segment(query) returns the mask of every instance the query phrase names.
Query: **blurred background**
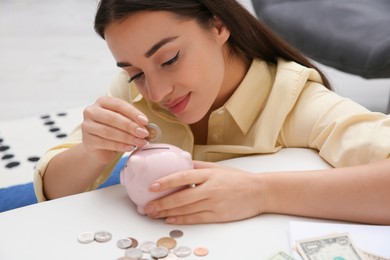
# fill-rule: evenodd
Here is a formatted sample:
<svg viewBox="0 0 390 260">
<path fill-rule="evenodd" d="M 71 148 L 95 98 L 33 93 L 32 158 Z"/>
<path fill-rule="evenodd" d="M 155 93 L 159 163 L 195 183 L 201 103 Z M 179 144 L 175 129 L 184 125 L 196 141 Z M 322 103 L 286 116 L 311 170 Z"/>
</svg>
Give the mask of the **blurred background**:
<svg viewBox="0 0 390 260">
<path fill-rule="evenodd" d="M 99 96 L 104 94 L 114 76 L 118 71 L 105 43 L 93 30 L 93 22 L 98 0 L 0 0 L 0 120 L 5 120 L 37 115 L 53 111 L 83 106 L 92 102 Z"/>
<path fill-rule="evenodd" d="M 99 95 L 104 95 L 112 79 L 118 71 L 114 61 L 104 41 L 97 36 L 93 29 L 93 22 L 98 0 L 0 0 L 0 121 L 10 120 L 39 115 L 43 113 L 84 106 L 93 102 Z M 357 76 L 349 75 L 328 67 L 320 65 L 329 77 L 337 92 L 358 102 L 372 110 L 386 112 L 389 99 L 390 79 L 364 80 Z M 239 1 L 254 14 L 253 7 L 250 0 Z"/>
</svg>

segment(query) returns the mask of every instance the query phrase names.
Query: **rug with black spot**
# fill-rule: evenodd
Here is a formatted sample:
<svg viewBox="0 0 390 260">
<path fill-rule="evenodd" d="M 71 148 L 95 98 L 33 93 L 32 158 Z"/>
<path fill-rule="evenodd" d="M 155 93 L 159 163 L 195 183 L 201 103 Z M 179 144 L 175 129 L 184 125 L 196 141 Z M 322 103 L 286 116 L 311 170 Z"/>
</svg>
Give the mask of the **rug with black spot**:
<svg viewBox="0 0 390 260">
<path fill-rule="evenodd" d="M 37 116 L 14 120 L 4 121 L 0 121 L 0 212 L 13 207 L 24 206 L 19 205 L 21 200 L 25 205 L 35 201 L 35 197 L 30 196 L 33 189 L 32 184 L 35 166 L 40 157 L 50 148 L 61 143 L 73 130 L 78 125 L 82 122 L 82 112 L 83 108 L 75 108 L 66 110 L 42 114 Z M 13 203 L 19 203 L 19 204 L 9 205 Z M 19 197 L 19 201 L 14 200 Z"/>
</svg>

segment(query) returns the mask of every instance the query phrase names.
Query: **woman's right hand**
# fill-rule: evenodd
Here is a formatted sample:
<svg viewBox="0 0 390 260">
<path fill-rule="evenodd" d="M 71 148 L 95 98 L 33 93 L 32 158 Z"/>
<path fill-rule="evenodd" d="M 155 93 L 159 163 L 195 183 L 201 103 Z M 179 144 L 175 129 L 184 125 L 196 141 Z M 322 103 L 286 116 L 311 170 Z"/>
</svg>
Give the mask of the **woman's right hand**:
<svg viewBox="0 0 390 260">
<path fill-rule="evenodd" d="M 81 127 L 83 144 L 88 153 L 102 163 L 108 163 L 116 157 L 117 152 L 125 152 L 133 150 L 134 146 L 141 147 L 147 143 L 146 138 L 149 134 L 145 126 L 149 123 L 147 117 L 132 105 L 124 100 L 118 98 L 105 96 L 97 99 L 95 103 L 85 108 L 83 115 L 84 119 Z"/>
</svg>

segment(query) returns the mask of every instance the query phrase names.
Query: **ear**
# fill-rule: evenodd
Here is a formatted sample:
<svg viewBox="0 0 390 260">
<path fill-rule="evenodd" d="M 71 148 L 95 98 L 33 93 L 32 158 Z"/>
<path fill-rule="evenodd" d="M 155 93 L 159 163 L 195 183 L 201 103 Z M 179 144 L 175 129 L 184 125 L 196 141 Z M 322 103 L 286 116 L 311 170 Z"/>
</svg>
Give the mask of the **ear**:
<svg viewBox="0 0 390 260">
<path fill-rule="evenodd" d="M 213 30 L 216 34 L 218 42 L 222 45 L 225 43 L 226 43 L 230 36 L 230 32 L 226 26 L 219 18 L 214 16 L 213 22 L 214 20 L 213 29 Z"/>
</svg>

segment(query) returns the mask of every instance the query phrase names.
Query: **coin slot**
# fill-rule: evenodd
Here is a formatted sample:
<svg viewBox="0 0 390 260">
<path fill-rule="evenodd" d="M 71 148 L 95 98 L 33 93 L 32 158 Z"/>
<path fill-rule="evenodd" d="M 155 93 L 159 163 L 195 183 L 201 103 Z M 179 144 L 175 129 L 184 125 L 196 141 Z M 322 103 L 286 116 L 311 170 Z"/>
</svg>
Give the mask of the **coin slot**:
<svg viewBox="0 0 390 260">
<path fill-rule="evenodd" d="M 156 150 L 161 149 L 168 150 L 171 148 L 167 147 L 148 147 L 150 148 L 146 147 L 148 148 L 142 148 L 143 151 L 150 150 Z"/>
</svg>

